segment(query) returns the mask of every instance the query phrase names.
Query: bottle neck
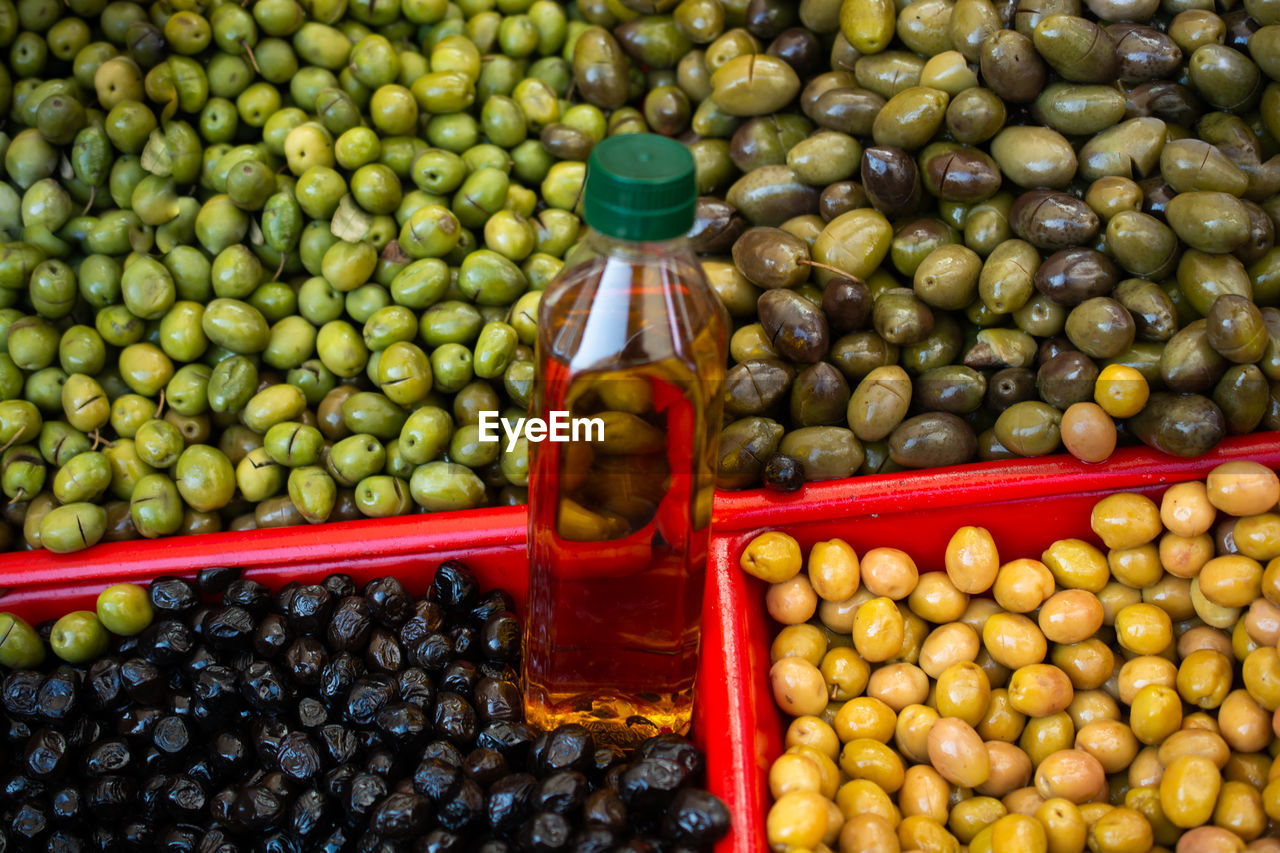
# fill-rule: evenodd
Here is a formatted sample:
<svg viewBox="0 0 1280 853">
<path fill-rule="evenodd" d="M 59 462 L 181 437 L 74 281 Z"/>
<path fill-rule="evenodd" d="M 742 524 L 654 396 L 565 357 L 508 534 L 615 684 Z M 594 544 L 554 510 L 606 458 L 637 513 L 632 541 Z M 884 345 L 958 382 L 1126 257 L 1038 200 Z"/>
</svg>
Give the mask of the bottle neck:
<svg viewBox="0 0 1280 853">
<path fill-rule="evenodd" d="M 624 240 L 603 234 L 592 228 L 587 231 L 584 242 L 591 255 L 616 257 L 639 260 L 681 254 L 690 251 L 690 244 L 686 236 L 657 241 L 638 241 Z"/>
</svg>

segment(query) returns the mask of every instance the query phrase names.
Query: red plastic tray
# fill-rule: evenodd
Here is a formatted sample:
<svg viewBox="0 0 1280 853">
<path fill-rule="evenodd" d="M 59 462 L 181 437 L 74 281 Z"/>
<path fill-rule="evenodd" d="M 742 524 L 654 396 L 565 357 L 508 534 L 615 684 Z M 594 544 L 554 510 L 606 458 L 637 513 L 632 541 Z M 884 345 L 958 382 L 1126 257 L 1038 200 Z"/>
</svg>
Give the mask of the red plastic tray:
<svg viewBox="0 0 1280 853">
<path fill-rule="evenodd" d="M 1169 484 L 1203 476 L 1215 465 L 1230 459 L 1253 459 L 1280 469 L 1280 432 L 1228 440 L 1202 459 L 1182 460 L 1138 448 L 1119 451 L 1105 466 L 1089 466 L 1066 456 L 975 465 L 905 474 L 880 475 L 814 484 L 791 496 L 764 491 L 717 494 L 703 615 L 703 649 L 693 736 L 708 754 L 707 786 L 729 803 L 733 826 L 716 853 L 761 853 L 766 850 L 764 820 L 769 801 L 765 774 L 781 748 L 783 721 L 773 705 L 767 681 L 768 644 L 774 630 L 764 610 L 763 585 L 740 571 L 737 558 L 747 542 L 763 529 L 785 529 L 807 549 L 814 541 L 839 536 L 860 550 L 889 544 L 910 552 L 922 570 L 939 569 L 946 544 L 955 528 L 970 523 L 988 527 L 1005 555 L 1036 555 L 1053 540 L 1068 535 L 1089 537 L 1088 514 L 1099 495 L 1122 489 L 1158 494 Z M 101 545 L 80 554 L 58 555 L 43 551 L 0 554 L 0 607 L 36 622 L 76 609 L 92 609 L 97 593 L 112 582 L 144 581 L 163 574 L 192 575 L 201 568 L 232 565 L 268 585 L 317 580 L 330 572 L 345 572 L 360 581 L 387 574 L 397 575 L 413 593 L 424 590 L 438 564 L 452 558 L 466 560 L 486 587 L 501 586 L 521 601 L 527 588 L 526 512 L 520 507 L 395 518 Z"/>
<path fill-rule="evenodd" d="M 992 532 L 1003 560 L 1026 556 L 1037 557 L 1055 540 L 1072 536 L 1098 542 L 1088 525 L 1091 508 L 1100 497 L 1115 491 L 1136 491 L 1155 497 L 1173 483 L 1202 477 L 1217 464 L 1232 459 L 1252 459 L 1280 469 L 1280 434 L 1270 433 L 1229 440 L 1204 457 L 1190 461 L 1136 448 L 1119 451 L 1105 466 L 1086 465 L 1066 456 L 942 469 L 907 475 L 882 475 L 810 485 L 800 497 L 761 493 L 719 495 L 716 506 L 717 534 L 710 547 L 708 599 L 704 617 L 704 654 L 698 697 L 699 715 L 718 735 L 705 739 L 711 787 L 731 806 L 732 829 L 716 853 L 765 853 L 765 818 L 770 802 L 766 771 L 780 752 L 786 722 L 774 704 L 768 682 L 769 644 L 776 629 L 764 610 L 764 584 L 741 571 L 737 562 L 746 543 L 763 530 L 782 530 L 796 537 L 806 553 L 813 542 L 840 537 L 860 552 L 878 546 L 892 546 L 910 553 L 921 571 L 941 570 L 946 545 L 954 531 L 964 525 L 982 525 Z M 712 661 L 723 655 L 723 670 Z"/>
</svg>

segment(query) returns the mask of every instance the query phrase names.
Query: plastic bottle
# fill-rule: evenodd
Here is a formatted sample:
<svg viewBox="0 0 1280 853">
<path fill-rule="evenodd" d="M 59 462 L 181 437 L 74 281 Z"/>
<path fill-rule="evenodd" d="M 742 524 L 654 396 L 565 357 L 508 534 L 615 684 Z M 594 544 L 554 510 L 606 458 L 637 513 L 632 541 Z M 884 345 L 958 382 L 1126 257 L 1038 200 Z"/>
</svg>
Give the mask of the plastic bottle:
<svg viewBox="0 0 1280 853">
<path fill-rule="evenodd" d="M 684 236 L 692 224 L 696 190 L 693 159 L 682 144 L 650 133 L 610 137 L 592 149 L 584 188 L 583 215 L 590 230 L 541 299 L 533 416 L 570 440 L 530 441 L 530 578 L 524 661 L 527 719 L 536 726 L 583 723 L 602 741 L 625 743 L 653 733 L 651 726 L 630 727 L 640 716 L 662 731 L 686 732 L 691 717 L 724 380 L 728 318 Z"/>
</svg>

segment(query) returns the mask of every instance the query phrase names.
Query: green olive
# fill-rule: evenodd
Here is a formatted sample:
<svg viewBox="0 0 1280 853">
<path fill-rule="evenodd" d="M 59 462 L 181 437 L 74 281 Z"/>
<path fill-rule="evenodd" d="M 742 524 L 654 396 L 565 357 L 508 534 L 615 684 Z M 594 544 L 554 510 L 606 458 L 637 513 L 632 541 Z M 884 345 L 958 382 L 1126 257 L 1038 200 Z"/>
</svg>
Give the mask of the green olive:
<svg viewBox="0 0 1280 853">
<path fill-rule="evenodd" d="M 107 651 L 109 644 L 109 636 L 106 630 L 93 612 L 80 610 L 69 613 L 59 619 L 54 624 L 50 636 L 50 646 L 55 655 L 69 663 L 85 663 L 99 657 Z"/>
</svg>

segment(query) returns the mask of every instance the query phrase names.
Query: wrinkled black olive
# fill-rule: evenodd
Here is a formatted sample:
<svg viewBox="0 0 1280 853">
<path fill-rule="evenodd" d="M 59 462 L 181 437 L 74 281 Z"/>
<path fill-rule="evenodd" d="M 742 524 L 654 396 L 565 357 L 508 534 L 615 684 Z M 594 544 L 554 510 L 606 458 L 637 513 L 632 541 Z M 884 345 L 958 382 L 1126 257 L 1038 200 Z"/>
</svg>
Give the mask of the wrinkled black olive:
<svg viewBox="0 0 1280 853">
<path fill-rule="evenodd" d="M 584 775 L 576 771 L 561 771 L 542 778 L 534 795 L 533 807 L 539 811 L 552 812 L 566 816 L 576 813 L 583 805 L 589 793 L 589 783 Z"/>
<path fill-rule="evenodd" d="M 331 650 L 357 652 L 362 651 L 367 642 L 373 626 L 371 607 L 365 597 L 349 596 L 340 601 L 335 610 L 327 628 L 327 641 Z"/>
<path fill-rule="evenodd" d="M 358 739 L 353 731 L 344 726 L 331 723 L 320 727 L 320 740 L 329 758 L 331 763 L 339 765 L 345 764 L 352 760 L 359 748 Z"/>
<path fill-rule="evenodd" d="M 686 783 L 690 774 L 684 766 L 672 759 L 653 757 L 637 761 L 623 773 L 620 780 L 619 793 L 629 810 L 643 812 L 654 812 L 665 808 L 676 791 Z"/>
<path fill-rule="evenodd" d="M 254 580 L 241 578 L 231 582 L 222 595 L 222 600 L 225 605 L 237 605 L 257 614 L 263 613 L 271 602 L 271 595 L 266 586 Z"/>
<path fill-rule="evenodd" d="M 661 830 L 663 837 L 681 843 L 699 846 L 708 845 L 723 836 L 729 829 L 729 813 L 723 802 L 708 792 L 692 788 L 684 788 L 677 793 L 663 819 Z"/>
<path fill-rule="evenodd" d="M 485 801 L 484 792 L 476 782 L 463 776 L 452 797 L 438 804 L 437 818 L 441 826 L 448 830 L 458 832 L 469 828 L 482 820 L 485 812 Z"/>
<path fill-rule="evenodd" d="M 151 661 L 141 658 L 131 658 L 120 665 L 119 671 L 120 679 L 126 692 L 135 702 L 146 703 L 156 703 L 164 694 L 165 682 L 159 667 Z"/>
<path fill-rule="evenodd" d="M 569 848 L 574 853 L 607 853 L 616 849 L 618 843 L 616 834 L 611 830 L 603 826 L 595 825 L 590 825 L 579 831 L 573 838 Z"/>
<path fill-rule="evenodd" d="M 169 715 L 159 719 L 152 731 L 152 741 L 156 748 L 167 755 L 174 756 L 182 754 L 191 745 L 191 733 L 185 720 L 178 716 Z"/>
<path fill-rule="evenodd" d="M 376 717 L 377 726 L 393 740 L 406 745 L 421 737 L 427 731 L 429 724 L 428 717 L 420 707 L 403 701 L 391 703 L 379 710 Z"/>
<path fill-rule="evenodd" d="M 469 625 L 455 625 L 449 629 L 448 634 L 454 654 L 459 657 L 471 657 L 476 655 L 480 641 L 480 632 L 475 628 Z"/>
<path fill-rule="evenodd" d="M 449 637 L 441 633 L 436 632 L 427 635 L 418 641 L 412 648 L 409 655 L 409 659 L 413 664 L 430 672 L 442 672 L 452 660 L 454 655 L 453 644 Z"/>
<path fill-rule="evenodd" d="M 276 764 L 285 775 L 292 779 L 304 782 L 309 781 L 321 770 L 321 761 L 320 754 L 312 740 L 304 732 L 290 732 L 280 742 L 276 756 Z"/>
<path fill-rule="evenodd" d="M 392 793 L 380 802 L 374 810 L 369 823 L 371 831 L 391 839 L 404 838 L 420 833 L 431 818 L 430 804 L 421 796 L 411 793 Z"/>
<path fill-rule="evenodd" d="M 36 671 L 22 670 L 10 673 L 5 680 L 2 698 L 4 709 L 11 716 L 22 718 L 32 717 L 36 714 L 37 698 L 44 678 Z"/>
<path fill-rule="evenodd" d="M 309 636 L 304 636 L 296 639 L 285 652 L 284 661 L 285 670 L 296 684 L 310 686 L 320 684 L 325 666 L 328 662 L 328 654 L 319 640 Z"/>
<path fill-rule="evenodd" d="M 242 570 L 238 567 L 217 567 L 204 569 L 197 572 L 196 582 L 201 591 L 207 594 L 217 594 L 223 592 L 231 582 L 240 577 Z"/>
<path fill-rule="evenodd" d="M 472 662 L 463 660 L 455 660 L 448 665 L 440 677 L 439 689 L 449 691 L 470 699 L 474 696 L 475 687 L 480 678 L 478 669 Z"/>
<path fill-rule="evenodd" d="M 589 794 L 583 806 L 583 819 L 586 823 L 599 825 L 615 831 L 621 831 L 626 826 L 627 816 L 627 809 L 620 796 L 616 791 L 608 789 L 602 789 Z"/>
<path fill-rule="evenodd" d="M 423 669 L 416 667 L 407 667 L 397 675 L 397 693 L 400 699 L 427 709 L 434 701 L 435 690 L 431 678 Z"/>
<path fill-rule="evenodd" d="M 369 600 L 375 621 L 387 628 L 397 628 L 413 615 L 412 599 L 398 580 L 389 576 L 372 580 L 365 587 L 362 594 Z"/>
<path fill-rule="evenodd" d="M 144 655 L 150 660 L 163 667 L 171 667 L 185 659 L 195 648 L 195 635 L 185 622 L 177 619 L 167 619 L 156 622 L 146 630 L 140 638 L 145 647 Z"/>
<path fill-rule="evenodd" d="M 440 736 L 459 746 L 470 746 L 476 737 L 477 725 L 474 709 L 464 698 L 454 693 L 443 691 L 438 694 L 434 714 L 434 730 Z"/>
<path fill-rule="evenodd" d="M 87 690 L 86 698 L 90 708 L 97 710 L 115 709 L 126 698 L 122 694 L 123 687 L 120 676 L 120 663 L 116 658 L 104 657 L 92 663 L 87 672 L 85 683 Z"/>
<path fill-rule="evenodd" d="M 479 681 L 474 690 L 474 704 L 478 719 L 483 723 L 499 720 L 520 721 L 523 717 L 523 699 L 518 686 L 514 682 L 488 678 L 484 678 Z"/>
<path fill-rule="evenodd" d="M 462 779 L 462 774 L 459 766 L 448 762 L 440 758 L 432 757 L 423 759 L 418 765 L 413 776 L 413 786 L 415 791 L 438 803 L 452 797 Z"/>
<path fill-rule="evenodd" d="M 364 659 L 370 671 L 390 673 L 397 672 L 403 668 L 405 655 L 394 635 L 382 628 L 376 628 L 371 632 L 368 644 L 365 651 Z"/>
<path fill-rule="evenodd" d="M 505 756 L 495 750 L 484 747 L 480 747 L 471 751 L 464 760 L 462 767 L 463 773 L 484 788 L 488 788 L 511 771 Z"/>
<path fill-rule="evenodd" d="M 297 714 L 298 722 L 303 728 L 312 729 L 322 726 L 328 720 L 328 711 L 322 702 L 311 697 L 304 697 L 298 701 Z"/>
<path fill-rule="evenodd" d="M 387 795 L 388 789 L 386 781 L 380 776 L 367 773 L 360 773 L 352 778 L 343 800 L 343 806 L 347 814 L 354 819 L 364 819 L 381 799 Z"/>
<path fill-rule="evenodd" d="M 244 608 L 235 605 L 212 609 L 203 620 L 202 632 L 205 643 L 216 651 L 233 651 L 245 649 L 249 646 L 256 628 L 252 614 Z"/>
<path fill-rule="evenodd" d="M 55 724 L 68 720 L 79 711 L 79 688 L 82 676 L 81 672 L 68 666 L 58 666 L 40 685 L 36 699 L 36 712 L 43 721 Z"/>
<path fill-rule="evenodd" d="M 267 659 L 273 659 L 285 650 L 293 640 L 293 634 L 285 618 L 278 614 L 269 614 L 260 621 L 254 635 L 253 642 L 253 648 L 258 655 Z"/>
<path fill-rule="evenodd" d="M 536 760 L 536 772 L 540 775 L 546 775 L 563 770 L 576 770 L 586 773 L 592 766 L 595 747 L 589 732 L 585 727 L 575 724 L 565 724 L 547 734 L 544 748 L 539 751 L 535 745 L 535 755 L 530 756 Z"/>
<path fill-rule="evenodd" d="M 296 588 L 291 596 L 285 609 L 285 614 L 294 630 L 302 634 L 319 634 L 334 612 L 334 594 L 323 586 L 310 585 Z"/>
<path fill-rule="evenodd" d="M 484 727 L 476 735 L 475 746 L 490 748 L 502 753 L 513 766 L 528 766 L 527 756 L 531 746 L 537 738 L 537 732 L 523 722 L 503 720 L 495 720 Z"/>
<path fill-rule="evenodd" d="M 61 772 L 67 760 L 67 739 L 61 732 L 46 728 L 40 728 L 34 732 L 27 744 L 23 756 L 23 765 L 26 773 L 37 779 L 47 779 Z"/>
<path fill-rule="evenodd" d="M 173 818 L 181 820 L 195 820 L 200 817 L 206 806 L 207 796 L 201 785 L 194 779 L 186 775 L 178 775 L 169 779 L 163 790 L 162 795 L 165 808 Z"/>
<path fill-rule="evenodd" d="M 295 799 L 290 810 L 289 827 L 294 834 L 304 839 L 317 832 L 325 821 L 327 801 L 325 796 L 315 788 L 306 790 Z"/>
<path fill-rule="evenodd" d="M 449 560 L 439 565 L 428 591 L 428 598 L 449 610 L 467 609 L 473 606 L 479 595 L 477 582 L 473 573 L 462 562 L 455 560 Z"/>
<path fill-rule="evenodd" d="M 199 588 L 189 579 L 165 576 L 156 579 L 149 584 L 148 593 L 152 606 L 164 616 L 181 617 L 188 614 L 198 606 L 201 598 Z"/>
<path fill-rule="evenodd" d="M 394 685 L 387 677 L 380 675 L 371 675 L 359 679 L 354 683 L 348 696 L 345 713 L 346 719 L 359 725 L 369 725 L 373 723 L 378 711 L 389 703 L 394 695 Z"/>
<path fill-rule="evenodd" d="M 523 850 L 533 853 L 555 853 L 567 849 L 573 833 L 572 827 L 564 817 L 558 814 L 548 813 L 537 814 L 523 825 L 518 835 L 518 842 Z"/>
<path fill-rule="evenodd" d="M 538 783 L 532 775 L 525 773 L 516 773 L 504 777 L 495 782 L 489 789 L 486 810 L 486 819 L 489 826 L 493 831 L 503 834 L 510 834 L 517 830 L 530 814 L 532 797 Z"/>
<path fill-rule="evenodd" d="M 349 575 L 339 573 L 328 575 L 322 580 L 321 585 L 331 593 L 335 598 L 339 599 L 356 595 L 357 587 L 353 579 Z"/>
<path fill-rule="evenodd" d="M 470 617 L 473 624 L 482 625 L 493 614 L 506 611 L 514 612 L 515 604 L 510 594 L 503 590 L 497 589 L 488 592 L 481 596 L 477 603 L 471 608 Z"/>
<path fill-rule="evenodd" d="M 483 655 L 492 660 L 511 661 L 519 658 L 522 634 L 520 624 L 514 613 L 508 612 L 501 612 L 492 615 L 485 620 L 481 638 Z"/>
<path fill-rule="evenodd" d="M 254 661 L 245 672 L 240 692 L 254 709 L 269 714 L 279 714 L 284 712 L 292 699 L 293 693 L 292 689 L 280 671 L 268 661 Z"/>
</svg>

